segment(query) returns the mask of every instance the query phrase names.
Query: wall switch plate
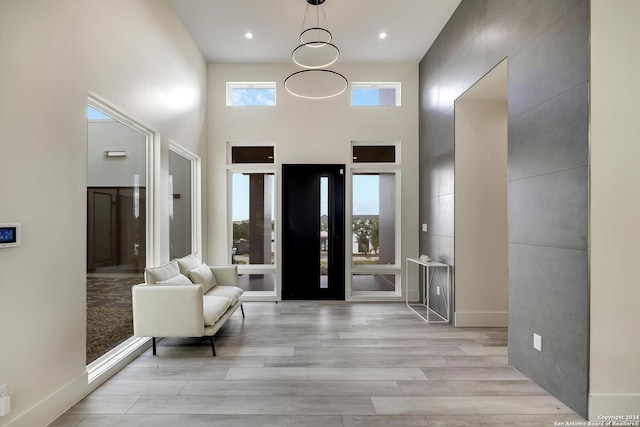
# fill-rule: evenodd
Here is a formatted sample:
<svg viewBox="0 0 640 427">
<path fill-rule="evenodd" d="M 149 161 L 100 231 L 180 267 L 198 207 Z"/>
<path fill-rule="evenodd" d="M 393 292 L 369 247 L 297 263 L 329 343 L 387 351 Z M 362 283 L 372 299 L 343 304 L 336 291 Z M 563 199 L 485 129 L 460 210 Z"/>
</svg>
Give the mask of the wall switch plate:
<svg viewBox="0 0 640 427">
<path fill-rule="evenodd" d="M 438 286 L 436 287 L 437 295 L 440 295 L 441 290 L 440 292 L 440 286 Z"/>
<path fill-rule="evenodd" d="M 534 349 L 539 350 L 537 351 L 542 351 L 542 340 L 541 336 L 535 333 L 533 335 L 533 345 Z"/>
<path fill-rule="evenodd" d="M 427 232 L 428 229 L 427 224 L 422 224 L 422 232 Z"/>
</svg>

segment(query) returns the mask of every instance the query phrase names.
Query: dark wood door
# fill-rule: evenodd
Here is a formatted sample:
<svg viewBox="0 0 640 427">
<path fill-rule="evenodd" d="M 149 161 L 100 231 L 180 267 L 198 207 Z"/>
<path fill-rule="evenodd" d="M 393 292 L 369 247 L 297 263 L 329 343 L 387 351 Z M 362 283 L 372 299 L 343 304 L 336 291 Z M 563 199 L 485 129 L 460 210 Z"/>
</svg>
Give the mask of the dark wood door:
<svg viewBox="0 0 640 427">
<path fill-rule="evenodd" d="M 109 188 L 88 189 L 88 223 L 87 268 L 91 270 L 102 267 L 107 267 L 117 264 L 117 215 L 116 210 L 117 190 Z"/>
<path fill-rule="evenodd" d="M 87 191 L 87 271 L 93 271 L 100 270 L 140 272 L 144 270 L 146 259 L 146 189 L 142 187 L 136 189 L 128 187 L 111 187 L 107 188 L 89 187 Z"/>
</svg>

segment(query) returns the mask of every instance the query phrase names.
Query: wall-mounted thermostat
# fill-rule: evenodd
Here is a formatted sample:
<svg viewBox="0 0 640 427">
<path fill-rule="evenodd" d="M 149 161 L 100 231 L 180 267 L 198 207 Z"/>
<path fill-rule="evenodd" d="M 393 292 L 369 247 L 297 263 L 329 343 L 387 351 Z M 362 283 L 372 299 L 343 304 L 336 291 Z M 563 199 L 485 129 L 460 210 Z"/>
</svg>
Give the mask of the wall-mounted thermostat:
<svg viewBox="0 0 640 427">
<path fill-rule="evenodd" d="M 0 248 L 16 247 L 21 245 L 21 224 L 17 223 L 0 223 Z"/>
</svg>

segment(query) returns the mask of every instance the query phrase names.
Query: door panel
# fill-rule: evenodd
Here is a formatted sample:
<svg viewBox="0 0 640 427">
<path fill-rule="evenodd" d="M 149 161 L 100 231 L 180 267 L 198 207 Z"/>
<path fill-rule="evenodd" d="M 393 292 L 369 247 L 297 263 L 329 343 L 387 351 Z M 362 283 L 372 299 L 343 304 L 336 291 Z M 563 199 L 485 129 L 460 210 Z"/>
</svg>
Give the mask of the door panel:
<svg viewBox="0 0 640 427">
<path fill-rule="evenodd" d="M 344 299 L 344 165 L 283 165 L 283 282 L 282 291 L 283 299 Z M 321 206 L 321 181 L 325 177 L 327 192 L 324 198 L 327 202 L 327 206 Z M 326 209 L 326 218 L 322 217 Z"/>
<path fill-rule="evenodd" d="M 88 269 L 93 269 L 111 266 L 117 264 L 117 250 L 116 217 L 115 210 L 117 191 L 113 189 L 89 189 L 88 192 L 88 262 Z"/>
<path fill-rule="evenodd" d="M 87 229 L 87 271 L 93 271 L 111 268 L 117 271 L 128 271 L 143 272 L 146 258 L 146 190 L 143 186 L 136 189 L 119 187 L 111 188 L 88 188 L 87 193 L 88 206 Z"/>
</svg>

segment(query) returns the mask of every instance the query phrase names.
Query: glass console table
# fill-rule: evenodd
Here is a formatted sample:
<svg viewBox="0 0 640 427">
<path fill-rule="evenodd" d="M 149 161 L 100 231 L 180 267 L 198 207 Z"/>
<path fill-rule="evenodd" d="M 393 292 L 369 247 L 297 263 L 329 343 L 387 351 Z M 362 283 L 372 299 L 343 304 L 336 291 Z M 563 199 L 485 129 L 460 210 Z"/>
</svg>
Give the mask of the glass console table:
<svg viewBox="0 0 640 427">
<path fill-rule="evenodd" d="M 405 281 L 405 292 L 406 304 L 409 308 L 428 322 L 435 323 L 450 323 L 450 318 L 451 275 L 450 265 L 435 261 L 424 261 L 419 258 L 406 258 Z M 409 302 L 409 267 L 412 263 L 417 264 L 419 269 L 419 302 Z M 447 275 L 443 283 L 443 273 Z"/>
</svg>

